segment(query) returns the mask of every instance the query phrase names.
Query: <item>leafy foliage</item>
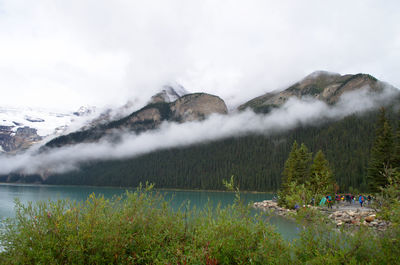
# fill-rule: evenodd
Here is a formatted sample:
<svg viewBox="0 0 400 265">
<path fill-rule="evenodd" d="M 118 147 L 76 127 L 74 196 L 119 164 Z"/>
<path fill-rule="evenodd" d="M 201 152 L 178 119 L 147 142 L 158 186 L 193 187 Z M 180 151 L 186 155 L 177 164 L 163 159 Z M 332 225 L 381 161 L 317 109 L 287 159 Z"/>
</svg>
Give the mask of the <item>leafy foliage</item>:
<svg viewBox="0 0 400 265">
<path fill-rule="evenodd" d="M 66 200 L 53 201 L 24 205 L 17 201 L 16 206 L 16 218 L 7 220 L 5 228 L 0 231 L 0 239 L 3 247 L 0 257 L 0 264 L 397 264 L 400 253 L 400 239 L 399 219 L 393 219 L 393 225 L 388 231 L 378 234 L 363 226 L 360 230 L 337 230 L 329 220 L 317 210 L 310 208 L 300 208 L 296 216 L 299 226 L 303 227 L 298 239 L 292 242 L 287 242 L 266 223 L 265 216 L 252 214 L 249 207 L 236 203 L 225 208 L 215 208 L 207 207 L 200 211 L 183 206 L 180 211 L 172 211 L 168 202 L 148 186 L 132 193 L 128 192 L 123 196 L 108 200 L 101 196 L 90 195 L 86 202 L 78 203 Z M 390 188 L 399 191 L 398 177 Z"/>
<path fill-rule="evenodd" d="M 304 143 L 299 148 L 296 140 L 292 146 L 292 150 L 285 164 L 285 167 L 283 173 L 284 181 L 278 193 L 279 200 L 278 203 L 282 206 L 289 208 L 292 208 L 296 205 L 307 205 L 314 197 L 314 201 L 318 201 L 329 192 L 331 192 L 333 188 L 332 172 L 329 166 L 329 164 L 321 150 L 317 152 L 312 164 L 310 163 L 312 158 L 312 153 L 310 153 Z"/>
<path fill-rule="evenodd" d="M 100 196 L 90 195 L 86 202 L 78 204 L 67 200 L 51 201 L 25 205 L 17 201 L 16 206 L 16 218 L 8 220 L 5 229 L 1 230 L 0 240 L 3 245 L 3 250 L 0 254 L 0 264 L 255 264 L 268 263 L 283 264 L 289 257 L 288 246 L 264 219 L 252 215 L 249 207 L 237 203 L 225 208 L 211 208 L 211 206 L 199 211 L 182 206 L 182 211 L 173 211 L 166 200 L 148 188 L 139 188 L 135 193 L 128 192 L 123 196 L 108 200 Z"/>
</svg>

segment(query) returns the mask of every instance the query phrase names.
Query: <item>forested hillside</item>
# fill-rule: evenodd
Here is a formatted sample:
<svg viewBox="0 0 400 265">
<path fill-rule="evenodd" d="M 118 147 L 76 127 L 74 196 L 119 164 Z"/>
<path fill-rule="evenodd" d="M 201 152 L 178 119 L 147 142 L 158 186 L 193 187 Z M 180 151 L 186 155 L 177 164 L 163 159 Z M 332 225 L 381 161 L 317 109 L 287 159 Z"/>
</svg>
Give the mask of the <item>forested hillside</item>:
<svg viewBox="0 0 400 265">
<path fill-rule="evenodd" d="M 136 186 L 141 182 L 149 181 L 156 183 L 156 187 L 163 188 L 218 189 L 222 189 L 222 179 L 228 179 L 232 174 L 236 177 L 242 190 L 274 191 L 279 188 L 283 166 L 294 140 L 305 143 L 314 153 L 321 149 L 325 154 L 333 169 L 334 177 L 343 192 L 351 187 L 366 190 L 368 187 L 366 179 L 368 159 L 375 132 L 374 126 L 378 115 L 378 111 L 372 111 L 359 115 L 353 115 L 339 121 L 332 121 L 316 126 L 301 127 L 287 132 L 270 136 L 256 135 L 227 139 L 189 147 L 164 150 L 152 153 L 131 159 L 120 161 L 93 162 L 82 167 L 81 170 L 60 175 L 50 176 L 44 183 L 51 184 L 66 184 L 120 186 Z M 393 110 L 388 110 L 389 118 L 393 120 L 396 115 Z"/>
</svg>

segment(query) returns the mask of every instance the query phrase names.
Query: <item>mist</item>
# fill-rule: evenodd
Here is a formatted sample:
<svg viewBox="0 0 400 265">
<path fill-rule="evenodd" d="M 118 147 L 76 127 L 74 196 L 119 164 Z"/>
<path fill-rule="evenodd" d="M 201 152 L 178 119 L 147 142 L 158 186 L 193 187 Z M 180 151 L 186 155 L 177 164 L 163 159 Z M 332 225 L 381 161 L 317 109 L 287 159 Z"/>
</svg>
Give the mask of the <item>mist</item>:
<svg viewBox="0 0 400 265">
<path fill-rule="evenodd" d="M 93 105 L 101 108 L 106 105 L 120 106 L 130 100 L 140 107 L 167 82 L 180 82 L 188 91 L 210 93 L 224 98 L 230 108 L 266 92 L 286 87 L 315 70 L 324 70 L 346 74 L 367 73 L 399 87 L 400 51 L 400 25 L 398 21 L 400 6 L 397 0 L 376 1 L 370 0 L 339 0 L 330 2 L 314 0 L 295 1 L 287 0 L 212 1 L 152 0 L 145 1 L 105 0 L 88 1 L 4 0 L 0 2 L 0 104 L 10 106 L 34 106 L 75 110 L 83 105 Z"/>
<path fill-rule="evenodd" d="M 120 141 L 116 143 L 103 139 L 95 143 L 86 143 L 52 149 L 48 152 L 38 153 L 33 150 L 21 155 L 0 157 L 0 174 L 8 174 L 14 172 L 25 174 L 37 174 L 46 175 L 74 170 L 79 170 L 79 166 L 88 161 L 110 160 L 130 158 L 163 149 L 186 146 L 213 141 L 225 138 L 255 134 L 269 135 L 276 134 L 292 129 L 298 126 L 316 126 L 327 121 L 334 121 L 353 114 L 359 114 L 367 110 L 374 109 L 387 104 L 398 94 L 398 90 L 391 87 L 386 88 L 382 93 L 373 93 L 367 88 L 343 94 L 338 103 L 333 106 L 312 98 L 290 98 L 282 107 L 275 109 L 268 114 L 256 114 L 250 110 L 223 115 L 212 115 L 203 121 L 187 122 L 182 124 L 171 122 L 165 122 L 157 129 L 138 134 L 126 132 L 114 132 L 119 135 Z"/>
</svg>

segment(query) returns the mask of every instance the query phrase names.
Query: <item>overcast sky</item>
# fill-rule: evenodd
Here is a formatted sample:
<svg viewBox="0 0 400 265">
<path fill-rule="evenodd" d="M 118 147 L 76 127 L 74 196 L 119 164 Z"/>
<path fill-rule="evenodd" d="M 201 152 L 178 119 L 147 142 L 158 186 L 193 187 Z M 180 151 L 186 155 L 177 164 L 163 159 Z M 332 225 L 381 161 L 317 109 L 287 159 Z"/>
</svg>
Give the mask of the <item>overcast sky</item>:
<svg viewBox="0 0 400 265">
<path fill-rule="evenodd" d="M 74 110 L 83 105 L 122 105 L 128 100 L 134 100 L 141 105 L 165 83 L 178 82 L 191 92 L 202 91 L 218 95 L 231 107 L 271 90 L 282 89 L 315 70 L 325 70 L 342 73 L 369 73 L 400 88 L 400 2 L 396 0 L 377 1 L 373 0 L 298 1 L 294 0 L 261 1 L 205 0 L 198 1 L 180 0 L 141 1 L 125 0 L 34 0 L 0 0 L 0 106 L 25 106 Z"/>
</svg>

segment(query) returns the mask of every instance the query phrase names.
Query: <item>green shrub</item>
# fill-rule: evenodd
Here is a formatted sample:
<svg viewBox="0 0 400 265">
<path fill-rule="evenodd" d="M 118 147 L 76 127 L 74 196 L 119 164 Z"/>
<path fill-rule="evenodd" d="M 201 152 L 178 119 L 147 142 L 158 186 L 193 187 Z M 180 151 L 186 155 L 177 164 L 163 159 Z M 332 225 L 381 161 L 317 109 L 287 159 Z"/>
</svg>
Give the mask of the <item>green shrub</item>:
<svg viewBox="0 0 400 265">
<path fill-rule="evenodd" d="M 281 264 L 289 258 L 288 244 L 266 223 L 265 218 L 257 217 L 250 213 L 250 209 L 239 202 L 223 209 L 219 207 L 215 209 L 208 207 L 201 211 L 186 209 L 173 211 L 163 197 L 147 187 L 134 192 L 128 192 L 123 196 L 109 200 L 93 194 L 83 203 L 78 204 L 67 200 L 51 201 L 25 205 L 18 201 L 16 203 L 16 218 L 8 220 L 0 238 L 4 248 L 0 255 L 0 263 L 5 264 L 265 264 L 265 262 Z"/>
<path fill-rule="evenodd" d="M 358 229 L 337 229 L 328 218 L 313 208 L 300 208 L 296 216 L 302 230 L 298 239 L 292 242 L 285 241 L 267 222 L 265 216 L 252 213 L 250 208 L 242 203 L 238 192 L 234 204 L 224 208 L 207 206 L 202 210 L 191 209 L 184 205 L 177 211 L 172 210 L 169 203 L 159 194 L 153 191 L 150 186 L 109 200 L 92 194 L 84 203 L 77 203 L 65 200 L 42 202 L 24 205 L 20 202 L 16 201 L 16 217 L 6 221 L 4 229 L 0 230 L 0 240 L 3 248 L 0 254 L 0 264 L 397 264 L 400 253 L 400 230 L 397 220 L 385 233 L 377 233 L 365 227 Z"/>
</svg>

